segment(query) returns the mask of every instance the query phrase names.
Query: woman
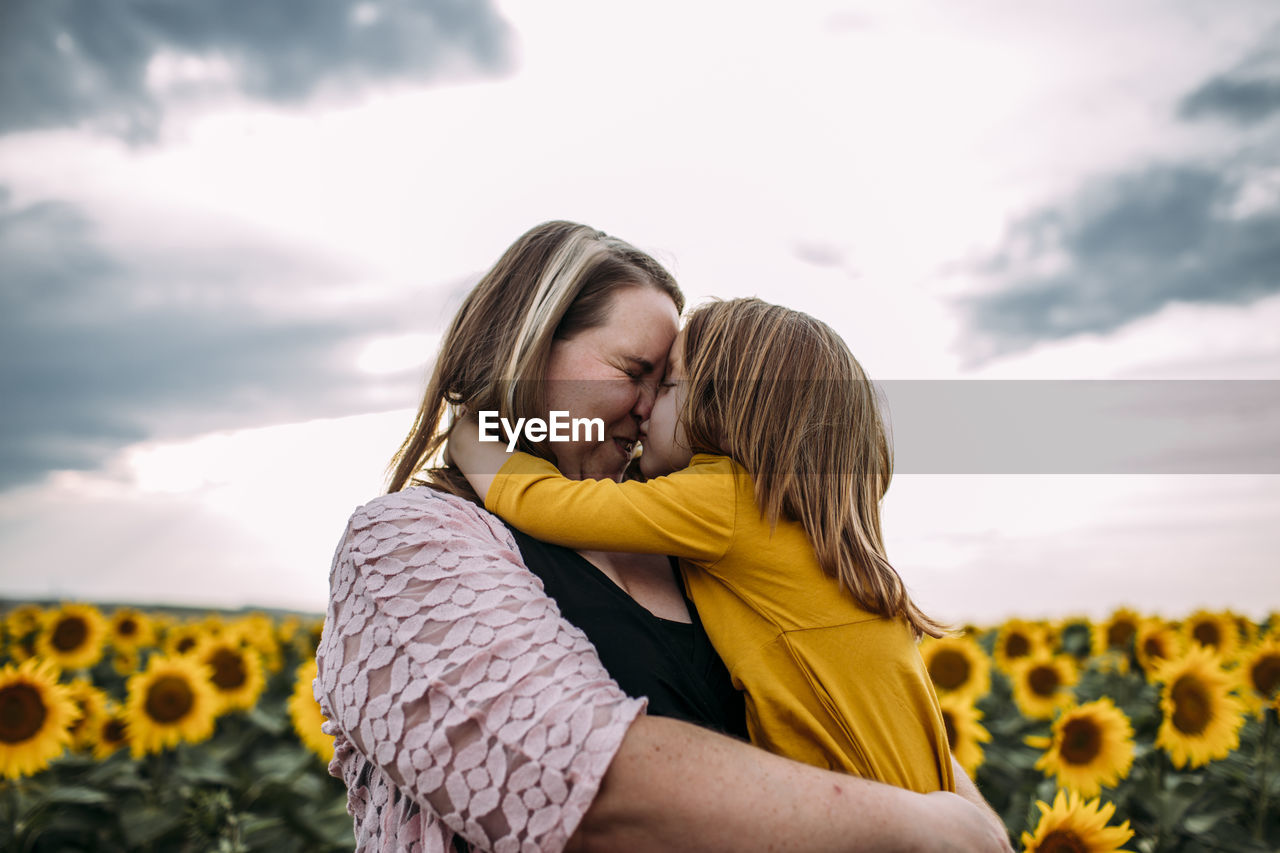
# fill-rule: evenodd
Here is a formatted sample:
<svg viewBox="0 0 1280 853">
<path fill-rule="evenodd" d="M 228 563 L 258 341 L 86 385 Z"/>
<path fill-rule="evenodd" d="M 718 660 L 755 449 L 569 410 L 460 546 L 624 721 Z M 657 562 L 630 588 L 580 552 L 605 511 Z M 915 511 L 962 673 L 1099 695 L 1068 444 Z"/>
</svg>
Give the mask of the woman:
<svg viewBox="0 0 1280 853">
<path fill-rule="evenodd" d="M 558 410 L 601 421 L 605 431 L 578 442 L 517 444 L 577 478 L 620 477 L 648 412 L 684 300 L 670 275 L 645 253 L 584 226 L 553 221 L 520 237 L 468 296 L 445 337 L 413 429 L 396 456 L 389 494 L 355 511 L 335 557 L 316 690 L 336 743 L 331 772 L 346 780 L 359 850 L 444 850 L 471 844 L 484 850 L 1009 849 L 1003 828 L 992 813 L 949 794 L 921 795 L 790 762 L 708 729 L 741 731 L 723 671 L 697 657 L 706 642 L 669 565 L 648 556 L 592 553 L 581 555 L 629 597 L 607 600 L 607 586 L 581 594 L 594 573 L 515 535 L 480 507 L 456 468 L 425 470 L 426 488 L 403 488 L 443 449 L 449 404 L 497 411 L 510 421 Z M 607 649 L 616 629 L 628 638 L 603 666 L 583 627 Z M 595 605 L 595 624 L 574 626 L 560 610 L 582 613 Z M 970 782 L 962 792 L 981 803 Z"/>
</svg>

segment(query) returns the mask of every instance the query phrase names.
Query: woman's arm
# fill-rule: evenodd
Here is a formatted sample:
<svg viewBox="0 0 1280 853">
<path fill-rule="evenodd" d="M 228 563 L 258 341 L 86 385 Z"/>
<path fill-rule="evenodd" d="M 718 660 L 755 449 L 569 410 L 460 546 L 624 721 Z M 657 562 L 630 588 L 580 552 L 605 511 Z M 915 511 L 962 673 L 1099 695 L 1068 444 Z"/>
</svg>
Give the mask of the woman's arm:
<svg viewBox="0 0 1280 853">
<path fill-rule="evenodd" d="M 644 703 L 626 697 L 608 677 L 584 634 L 564 621 L 536 578 L 522 566 L 510 535 L 495 519 L 463 500 L 417 489 L 382 498 L 356 512 L 335 558 L 324 636 L 318 651 L 317 695 L 339 743 L 336 764 L 352 787 L 367 786 L 363 771 L 371 765 L 429 817 L 482 849 L 564 849 L 630 851 L 668 849 L 931 850 L 907 843 L 924 835 L 959 850 L 1007 850 L 981 843 L 981 812 L 953 796 L 921 795 L 808 767 L 681 722 L 637 716 Z M 387 804 L 372 796 L 354 816 L 365 839 L 385 830 Z"/>
<path fill-rule="evenodd" d="M 602 787 L 567 849 L 586 853 L 626 851 L 841 851 L 1013 851 L 999 817 L 949 793 L 923 794 L 804 765 L 678 721 L 642 716 L 632 725 L 606 775 Z"/>
</svg>

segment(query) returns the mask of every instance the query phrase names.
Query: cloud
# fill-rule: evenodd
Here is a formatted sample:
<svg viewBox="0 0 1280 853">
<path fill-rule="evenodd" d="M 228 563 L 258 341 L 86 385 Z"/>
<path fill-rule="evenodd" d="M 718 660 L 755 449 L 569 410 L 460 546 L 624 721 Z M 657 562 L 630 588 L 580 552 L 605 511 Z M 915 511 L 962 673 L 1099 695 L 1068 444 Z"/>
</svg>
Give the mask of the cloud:
<svg viewBox="0 0 1280 853">
<path fill-rule="evenodd" d="M 96 468 L 118 449 L 143 439 L 180 437 L 211 431 L 360 413 L 402 406 L 413 397 L 419 377 L 415 370 L 373 377 L 357 368 L 355 353 L 375 336 L 404 331 L 423 319 L 423 293 L 381 297 L 352 306 L 321 307 L 314 296 L 358 289 L 349 271 L 333 270 L 326 259 L 303 258 L 262 246 L 163 253 L 141 257 L 136 253 L 107 251 L 96 242 L 91 221 L 73 205 L 48 201 L 16 207 L 0 187 L 0 256 L 5 258 L 5 285 L 0 295 L 0 489 L 35 480 L 49 470 Z M 275 291 L 273 300 L 262 299 L 263 290 Z"/>
<path fill-rule="evenodd" d="M 0 132 L 78 125 L 85 121 L 135 141 L 152 137 L 160 124 L 166 92 L 228 85 L 250 96 L 278 103 L 301 102 L 328 84 L 351 87 L 378 81 L 431 79 L 462 71 L 501 71 L 508 67 L 510 31 L 488 0 L 464 3 L 447 0 L 299 0 L 265 3 L 248 0 L 174 3 L 155 0 L 127 3 L 65 3 L 42 0 L 5 0 L 0 15 Z"/>
<path fill-rule="evenodd" d="M 1240 126 L 1248 126 L 1262 123 L 1280 111 L 1280 47 L 1276 47 L 1280 29 L 1272 31 L 1262 48 L 1230 70 L 1212 78 L 1185 96 L 1178 105 L 1178 115 L 1185 119 L 1215 118 L 1225 120 Z"/>
<path fill-rule="evenodd" d="M 1039 211 L 1014 224 L 1000 252 L 977 267 L 980 275 L 999 284 L 996 290 L 961 302 L 971 336 L 970 348 L 978 360 L 1083 333 L 1105 334 L 1174 302 L 1244 304 L 1280 290 L 1280 201 L 1260 197 L 1256 190 L 1265 181 L 1265 173 L 1242 174 L 1192 165 L 1160 165 L 1093 181 L 1062 206 Z"/>
</svg>

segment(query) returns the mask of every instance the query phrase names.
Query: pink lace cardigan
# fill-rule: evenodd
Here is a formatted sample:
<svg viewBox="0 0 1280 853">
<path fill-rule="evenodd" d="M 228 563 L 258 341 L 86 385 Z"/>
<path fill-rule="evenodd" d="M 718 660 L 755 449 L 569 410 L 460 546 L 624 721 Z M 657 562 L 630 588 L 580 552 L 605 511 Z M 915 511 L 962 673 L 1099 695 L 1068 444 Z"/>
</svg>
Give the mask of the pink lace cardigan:
<svg viewBox="0 0 1280 853">
<path fill-rule="evenodd" d="M 586 812 L 629 725 L 644 708 L 644 701 L 627 697 L 610 678 L 583 632 L 563 620 L 539 579 L 524 567 L 512 536 L 496 518 L 464 500 L 419 487 L 375 499 L 354 512 L 333 560 L 329 608 L 319 649 L 315 695 L 329 721 L 324 730 L 335 737 L 336 754 L 328 770 L 345 781 L 358 851 L 450 851 L 456 834 L 482 851 L 560 851 Z"/>
</svg>

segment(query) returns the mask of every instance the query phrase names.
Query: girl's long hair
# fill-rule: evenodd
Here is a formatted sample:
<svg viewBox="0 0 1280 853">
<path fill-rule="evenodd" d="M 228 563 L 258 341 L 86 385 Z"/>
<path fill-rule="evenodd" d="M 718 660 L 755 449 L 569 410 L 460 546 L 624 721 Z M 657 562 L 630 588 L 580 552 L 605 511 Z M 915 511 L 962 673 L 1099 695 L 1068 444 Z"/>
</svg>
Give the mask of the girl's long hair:
<svg viewBox="0 0 1280 853">
<path fill-rule="evenodd" d="M 903 581 L 887 559 L 881 530 L 880 504 L 892 477 L 892 452 L 872 385 L 842 339 L 827 325 L 806 314 L 752 298 L 711 302 L 690 314 L 684 332 L 686 395 L 680 415 L 692 451 L 728 455 L 754 477 L 756 502 L 771 526 L 782 516 L 802 523 L 824 572 L 833 577 L 870 613 L 905 619 L 917 635 L 943 636 L 947 629 L 927 616 L 911 601 Z"/>
<path fill-rule="evenodd" d="M 607 322 L 612 297 L 623 288 L 642 286 L 654 287 L 670 296 L 680 312 L 685 299 L 671 274 L 655 259 L 627 243 L 586 225 L 554 220 L 534 227 L 514 242 L 468 294 L 442 339 L 440 349 L 412 427 L 389 465 L 388 494 L 412 485 L 427 485 L 476 501 L 475 493 L 457 468 L 440 465 L 440 455 L 448 437 L 453 411 L 462 404 L 473 410 L 495 410 L 508 419 L 546 415 L 545 380 L 553 340 L 566 339 Z M 521 441 L 518 449 L 547 458 L 547 445 Z"/>
</svg>

